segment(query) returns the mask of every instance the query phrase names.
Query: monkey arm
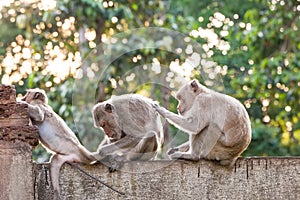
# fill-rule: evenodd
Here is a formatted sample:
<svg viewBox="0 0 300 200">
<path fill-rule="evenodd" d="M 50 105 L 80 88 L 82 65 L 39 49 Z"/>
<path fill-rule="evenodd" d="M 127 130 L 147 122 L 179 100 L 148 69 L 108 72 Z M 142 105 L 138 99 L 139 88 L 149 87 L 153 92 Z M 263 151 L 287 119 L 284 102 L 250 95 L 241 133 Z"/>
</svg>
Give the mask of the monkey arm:
<svg viewBox="0 0 300 200">
<path fill-rule="evenodd" d="M 31 119 L 37 122 L 43 122 L 44 120 L 44 114 L 41 108 L 38 107 L 40 106 L 32 105 L 24 101 L 20 101 L 19 103 L 23 103 L 28 105 L 28 112 Z"/>
<path fill-rule="evenodd" d="M 168 110 L 162 107 L 155 103 L 151 105 L 153 106 L 153 107 L 162 117 L 166 118 L 166 113 Z"/>
<path fill-rule="evenodd" d="M 99 149 L 104 146 L 108 144 L 109 144 L 108 140 L 105 136 L 104 138 L 99 145 L 98 148 Z"/>
<path fill-rule="evenodd" d="M 105 156 L 109 154 L 113 154 L 115 152 L 121 152 L 125 150 L 130 147 L 133 147 L 139 143 L 140 139 L 140 138 L 133 137 L 129 135 L 128 135 L 123 138 L 115 142 L 105 145 L 101 146 L 98 151 L 99 151 L 99 154 L 104 157 Z"/>
<path fill-rule="evenodd" d="M 199 118 L 199 113 L 191 113 L 189 117 L 182 116 L 171 112 L 166 109 L 155 104 L 154 107 L 158 112 L 172 124 L 177 127 L 177 128 L 185 131 L 191 134 L 197 134 L 207 126 L 208 126 L 208 124 L 207 120 L 203 119 L 201 119 L 201 115 Z"/>
<path fill-rule="evenodd" d="M 29 104 L 28 103 L 28 108 L 29 114 L 32 119 L 37 122 L 41 122 L 44 121 L 44 115 L 41 109 L 37 106 L 33 106 Z"/>
</svg>

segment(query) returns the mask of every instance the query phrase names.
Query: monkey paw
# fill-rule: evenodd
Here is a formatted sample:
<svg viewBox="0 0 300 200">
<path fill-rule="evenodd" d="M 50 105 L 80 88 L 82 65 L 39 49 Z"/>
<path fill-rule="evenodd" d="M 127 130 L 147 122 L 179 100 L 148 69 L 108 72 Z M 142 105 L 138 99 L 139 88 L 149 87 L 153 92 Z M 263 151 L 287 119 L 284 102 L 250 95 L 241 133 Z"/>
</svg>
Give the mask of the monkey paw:
<svg viewBox="0 0 300 200">
<path fill-rule="evenodd" d="M 169 158 L 172 159 L 178 159 L 182 157 L 182 153 L 178 152 L 174 152 L 173 154 L 169 154 Z"/>
<path fill-rule="evenodd" d="M 169 155 L 173 154 L 178 151 L 178 148 L 171 148 L 167 151 L 167 155 Z"/>
<path fill-rule="evenodd" d="M 17 103 L 20 104 L 28 105 L 29 104 L 25 101 L 19 100 L 17 100 Z"/>
<path fill-rule="evenodd" d="M 109 172 L 111 172 L 111 173 L 116 171 L 122 168 L 124 164 L 123 162 L 116 162 L 112 163 L 109 163 L 109 168 L 108 166 Z"/>
<path fill-rule="evenodd" d="M 155 103 L 151 105 L 153 106 L 153 108 L 163 117 L 167 116 L 166 115 L 165 108 L 159 106 L 159 105 Z"/>
<path fill-rule="evenodd" d="M 117 156 L 117 157 L 112 156 L 110 157 L 109 158 L 109 163 L 108 163 L 109 165 L 108 170 L 109 168 L 109 172 L 113 172 L 118 170 L 122 168 L 124 164 L 124 163 L 122 159 L 122 158 Z"/>
</svg>

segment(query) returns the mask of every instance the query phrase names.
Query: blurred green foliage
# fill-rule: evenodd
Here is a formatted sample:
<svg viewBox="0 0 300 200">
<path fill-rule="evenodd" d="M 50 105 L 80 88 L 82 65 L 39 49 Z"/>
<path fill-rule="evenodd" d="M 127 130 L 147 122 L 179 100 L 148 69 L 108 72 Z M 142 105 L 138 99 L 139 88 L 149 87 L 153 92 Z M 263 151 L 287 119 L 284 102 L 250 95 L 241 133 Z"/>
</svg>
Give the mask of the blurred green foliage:
<svg viewBox="0 0 300 200">
<path fill-rule="evenodd" d="M 86 104 L 85 94 L 95 93 L 92 104 L 105 100 L 113 94 L 120 94 L 124 92 L 137 92 L 153 98 L 176 113 L 176 101 L 171 95 L 170 85 L 172 81 L 165 81 L 171 69 L 171 63 L 177 61 L 181 69 L 194 54 L 187 51 L 190 43 L 196 43 L 203 47 L 200 53 L 196 48 L 193 51 L 205 56 L 214 62 L 214 71 L 223 83 L 211 87 L 239 99 L 246 107 L 251 118 L 253 133 L 253 140 L 244 155 L 250 156 L 271 155 L 291 156 L 300 154 L 299 89 L 300 85 L 300 34 L 299 1 L 279 0 L 251 0 L 247 1 L 213 0 L 198 1 L 194 0 L 170 1 L 159 0 L 145 1 L 66 0 L 60 1 L 49 0 L 46 6 L 40 0 L 30 0 L 22 1 L 16 0 L 11 3 L 1 4 L 0 26 L 0 78 L 3 83 L 15 84 L 18 94 L 24 94 L 26 88 L 40 87 L 48 92 L 50 105 L 69 125 L 88 149 L 95 150 L 103 137 L 102 131 L 92 127 L 90 107 Z M 82 81 L 81 87 L 74 86 L 80 66 L 83 73 L 98 75 L 101 71 L 101 78 L 92 85 Z M 165 129 L 169 142 L 173 145 L 179 144 L 187 139 L 187 134 L 177 131 L 173 126 Z M 205 84 L 204 69 L 200 66 L 194 68 L 186 78 L 197 78 Z M 167 31 L 158 32 L 134 28 L 156 27 L 182 34 L 180 38 L 191 37 L 191 41 L 178 38 Z M 161 66 L 160 75 L 142 72 L 141 67 L 151 68 L 157 63 Z M 41 161 L 48 159 L 41 147 L 34 151 L 34 159 Z M 82 92 L 82 97 L 75 103 L 81 108 L 74 111 L 74 93 Z M 109 43 L 113 37 L 126 38 L 126 42 Z M 145 80 L 160 80 L 159 84 L 145 84 Z M 141 76 L 132 81 L 128 81 L 132 73 Z M 111 59 L 104 48 L 111 47 Z M 182 47 L 180 51 L 175 50 L 178 46 Z M 114 55 L 120 55 L 115 59 L 111 60 Z M 111 61 L 106 64 L 103 60 Z M 175 75 L 169 79 L 176 79 Z M 177 85 L 171 90 L 176 90 Z"/>
</svg>

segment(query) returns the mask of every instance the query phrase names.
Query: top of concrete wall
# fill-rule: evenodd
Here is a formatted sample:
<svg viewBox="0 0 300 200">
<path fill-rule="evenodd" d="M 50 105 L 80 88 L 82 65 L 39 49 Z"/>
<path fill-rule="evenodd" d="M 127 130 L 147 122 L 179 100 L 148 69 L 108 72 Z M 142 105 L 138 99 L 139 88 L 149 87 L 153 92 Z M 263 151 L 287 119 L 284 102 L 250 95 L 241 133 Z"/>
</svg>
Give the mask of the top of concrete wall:
<svg viewBox="0 0 300 200">
<path fill-rule="evenodd" d="M 107 167 L 101 164 L 89 166 L 85 165 L 79 165 L 83 169 L 119 190 L 125 192 L 127 196 L 121 196 L 104 186 L 94 181 L 70 166 L 65 164 L 62 169 L 60 183 L 64 199 L 81 200 L 111 199 L 115 200 L 120 199 L 136 199 L 147 200 L 162 199 L 166 200 L 177 199 L 182 200 L 193 199 L 283 199 L 300 199 L 300 157 L 262 157 L 258 158 L 239 158 L 234 168 L 230 169 L 221 166 L 213 162 L 202 160 L 198 162 L 176 161 L 129 162 L 119 171 L 109 173 Z M 36 199 L 50 200 L 52 196 L 47 164 L 38 164 L 35 171 L 36 177 L 35 189 L 36 193 Z"/>
</svg>

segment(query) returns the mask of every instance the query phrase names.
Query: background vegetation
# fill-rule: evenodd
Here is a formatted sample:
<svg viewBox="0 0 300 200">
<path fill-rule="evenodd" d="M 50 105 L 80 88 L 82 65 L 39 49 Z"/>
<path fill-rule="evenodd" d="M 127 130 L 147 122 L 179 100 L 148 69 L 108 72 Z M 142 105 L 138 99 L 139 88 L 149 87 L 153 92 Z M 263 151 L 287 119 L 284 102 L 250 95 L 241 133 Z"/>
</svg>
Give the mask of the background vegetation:
<svg viewBox="0 0 300 200">
<path fill-rule="evenodd" d="M 226 0 L 189 0 L 173 1 L 161 0 L 143 1 L 131 0 L 127 1 L 83 0 L 9 0 L 0 2 L 0 75 L 1 83 L 15 85 L 19 96 L 25 93 L 26 88 L 40 87 L 48 92 L 50 104 L 58 114 L 63 117 L 88 149 L 95 150 L 103 136 L 103 132 L 92 127 L 90 107 L 93 103 L 107 99 L 113 94 L 136 92 L 156 99 L 164 106 L 175 112 L 177 102 L 172 96 L 172 90 L 176 90 L 183 79 L 197 78 L 209 87 L 236 97 L 245 105 L 251 118 L 253 133 L 252 142 L 244 156 L 291 156 L 300 154 L 300 97 L 300 33 L 300 0 L 251 0 L 247 1 L 241 0 L 234 1 Z M 187 135 L 165 124 L 165 133 L 167 145 L 175 145 L 187 139 Z M 34 150 L 34 158 L 40 161 L 48 160 L 48 156 L 44 152 L 43 148 L 39 147 Z M 87 81 L 79 78 L 83 75 L 87 75 Z M 93 98 L 87 98 L 91 93 Z"/>
</svg>

